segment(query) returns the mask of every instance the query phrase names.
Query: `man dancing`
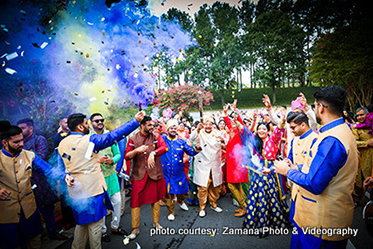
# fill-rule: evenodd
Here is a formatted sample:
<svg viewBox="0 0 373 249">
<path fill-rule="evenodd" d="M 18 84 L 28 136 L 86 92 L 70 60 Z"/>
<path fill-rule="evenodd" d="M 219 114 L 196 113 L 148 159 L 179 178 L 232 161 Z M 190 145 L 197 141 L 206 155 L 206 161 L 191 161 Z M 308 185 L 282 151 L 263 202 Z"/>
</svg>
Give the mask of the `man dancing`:
<svg viewBox="0 0 373 249">
<path fill-rule="evenodd" d="M 125 151 L 125 160 L 132 160 L 131 169 L 132 192 L 131 199 L 131 216 L 133 232 L 127 237 L 134 240 L 139 233 L 140 217 L 141 205 L 151 204 L 153 222 L 156 228 L 162 228 L 159 223 L 160 209 L 159 200 L 166 198 L 166 183 L 163 174 L 160 156 L 166 153 L 168 149 L 162 137 L 154 134 L 153 131 L 153 123 L 150 117 L 145 116 L 141 123 L 141 130 L 129 139 L 127 147 Z"/>
<path fill-rule="evenodd" d="M 184 170 L 183 159 L 184 152 L 190 156 L 194 156 L 199 153 L 201 148 L 197 145 L 194 149 L 190 146 L 184 140 L 177 137 L 177 127 L 178 123 L 176 119 L 172 119 L 167 122 L 167 126 L 168 136 L 162 135 L 163 138 L 168 148 L 168 153 L 164 154 L 161 158 L 162 165 L 163 171 L 167 186 L 167 191 L 170 197 L 164 200 L 164 202 L 168 209 L 168 219 L 171 221 L 175 219 L 175 215 L 174 206 L 175 206 L 174 199 L 176 194 L 177 201 L 181 209 L 188 211 L 189 209 L 187 205 L 183 201 L 188 195 L 188 181 L 185 174 Z"/>
</svg>

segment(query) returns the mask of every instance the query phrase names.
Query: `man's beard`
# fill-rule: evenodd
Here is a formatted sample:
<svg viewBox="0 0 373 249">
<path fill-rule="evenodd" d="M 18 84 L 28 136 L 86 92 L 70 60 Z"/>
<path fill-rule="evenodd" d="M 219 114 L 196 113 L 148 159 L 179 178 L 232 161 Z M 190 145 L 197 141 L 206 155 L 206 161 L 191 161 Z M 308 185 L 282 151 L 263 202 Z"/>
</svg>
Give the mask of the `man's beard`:
<svg viewBox="0 0 373 249">
<path fill-rule="evenodd" d="M 100 127 L 96 127 L 96 130 L 101 131 L 104 129 L 104 126 Z"/>
<path fill-rule="evenodd" d="M 318 124 L 321 124 L 321 119 L 319 115 L 318 116 L 318 112 L 315 112 L 316 120 Z"/>
<path fill-rule="evenodd" d="M 20 147 L 16 148 L 11 147 L 9 143 L 8 144 L 8 148 L 10 153 L 13 154 L 17 155 L 18 154 L 22 151 L 23 147 L 24 146 L 18 146 Z"/>
<path fill-rule="evenodd" d="M 85 127 L 84 126 L 83 134 L 87 135 L 88 133 L 89 135 L 89 128 Z"/>
<path fill-rule="evenodd" d="M 176 131 L 175 133 L 170 133 L 168 134 L 171 139 L 172 137 L 172 139 L 176 137 L 177 135 Z"/>
</svg>

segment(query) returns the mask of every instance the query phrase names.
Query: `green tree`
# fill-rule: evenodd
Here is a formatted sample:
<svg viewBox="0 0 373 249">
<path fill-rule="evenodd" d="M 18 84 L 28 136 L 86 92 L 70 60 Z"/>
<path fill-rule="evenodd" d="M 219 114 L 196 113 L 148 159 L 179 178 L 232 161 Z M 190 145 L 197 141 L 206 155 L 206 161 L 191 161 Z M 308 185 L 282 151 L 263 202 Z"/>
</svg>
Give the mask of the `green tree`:
<svg viewBox="0 0 373 249">
<path fill-rule="evenodd" d="M 268 12 L 263 12 L 264 7 L 262 7 L 254 23 L 250 25 L 246 39 L 248 39 L 252 47 L 254 55 L 256 59 L 256 69 L 254 73 L 254 82 L 258 82 L 263 86 L 267 86 L 271 87 L 273 96 L 272 98 L 275 104 L 276 100 L 275 88 L 281 86 L 281 82 L 282 82 L 300 72 L 304 72 L 305 68 L 301 66 L 304 62 L 303 50 L 304 44 L 304 36 L 302 30 L 297 25 L 293 25 L 289 16 L 274 8 Z M 272 9 L 268 7 L 267 9 Z"/>
<path fill-rule="evenodd" d="M 337 85 L 344 87 L 348 92 L 348 101 L 351 109 L 360 106 L 366 106 L 372 103 L 373 91 L 373 33 L 372 29 L 373 21 L 371 19 L 357 21 L 348 26 L 338 28 L 333 32 L 328 32 L 318 40 L 313 48 L 314 56 L 310 68 L 310 78 L 315 82 L 322 86 Z"/>
</svg>

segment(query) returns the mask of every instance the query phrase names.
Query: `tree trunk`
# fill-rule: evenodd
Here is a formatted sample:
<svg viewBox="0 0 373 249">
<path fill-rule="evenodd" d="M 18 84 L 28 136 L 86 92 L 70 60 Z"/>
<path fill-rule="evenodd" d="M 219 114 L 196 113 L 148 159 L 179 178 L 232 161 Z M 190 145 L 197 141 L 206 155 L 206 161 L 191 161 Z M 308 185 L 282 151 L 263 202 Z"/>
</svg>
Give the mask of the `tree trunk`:
<svg viewBox="0 0 373 249">
<path fill-rule="evenodd" d="M 221 96 L 222 106 L 226 105 L 225 104 L 224 92 L 224 88 L 222 88 L 221 91 Z"/>
<path fill-rule="evenodd" d="M 243 88 L 242 73 L 242 69 L 240 69 L 240 88 L 241 92 Z"/>
<path fill-rule="evenodd" d="M 273 104 L 276 104 L 276 96 L 275 89 L 275 85 L 273 85 L 271 86 L 272 92 L 272 96 Z"/>
</svg>

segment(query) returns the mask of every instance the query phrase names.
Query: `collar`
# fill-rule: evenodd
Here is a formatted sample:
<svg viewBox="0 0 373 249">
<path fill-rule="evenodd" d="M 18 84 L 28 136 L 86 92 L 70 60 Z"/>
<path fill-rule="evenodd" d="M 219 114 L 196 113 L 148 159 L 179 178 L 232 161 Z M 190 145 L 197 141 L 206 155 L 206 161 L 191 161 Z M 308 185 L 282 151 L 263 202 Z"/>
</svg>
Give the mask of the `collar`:
<svg viewBox="0 0 373 249">
<path fill-rule="evenodd" d="M 310 135 L 313 131 L 311 130 L 313 129 L 309 129 L 307 132 L 300 136 L 300 139 L 303 139 Z"/>
<path fill-rule="evenodd" d="M 70 135 L 80 135 L 84 136 L 86 134 L 79 132 L 71 132 Z"/>
<path fill-rule="evenodd" d="M 3 148 L 2 147 L 2 151 L 5 156 L 13 158 L 14 157 L 18 157 L 20 153 L 15 156 L 14 156 L 8 152 Z"/>
<path fill-rule="evenodd" d="M 175 141 L 179 138 L 177 136 L 173 139 L 168 136 L 167 135 L 168 140 L 173 141 Z"/>
<path fill-rule="evenodd" d="M 337 119 L 327 124 L 320 128 L 320 133 L 326 132 L 327 131 L 331 129 L 344 123 L 345 123 L 343 119 L 344 118 L 341 118 Z"/>
<path fill-rule="evenodd" d="M 150 135 L 146 135 L 141 132 L 141 129 L 139 132 L 142 137 L 148 137 Z"/>
</svg>

